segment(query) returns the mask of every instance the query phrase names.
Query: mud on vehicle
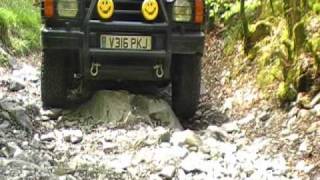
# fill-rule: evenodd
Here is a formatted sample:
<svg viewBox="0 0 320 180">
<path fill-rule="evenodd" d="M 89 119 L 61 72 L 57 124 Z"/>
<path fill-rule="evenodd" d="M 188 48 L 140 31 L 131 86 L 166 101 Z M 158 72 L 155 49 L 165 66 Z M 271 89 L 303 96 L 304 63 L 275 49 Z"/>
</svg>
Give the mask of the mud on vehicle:
<svg viewBox="0 0 320 180">
<path fill-rule="evenodd" d="M 68 90 L 75 87 L 88 88 L 95 83 L 121 82 L 143 83 L 161 86 L 172 84 L 172 107 L 179 118 L 189 118 L 196 112 L 200 92 L 201 66 L 201 58 L 203 53 L 204 41 L 205 6 L 203 0 L 41 0 L 41 10 L 44 27 L 42 31 L 43 52 L 41 88 L 43 105 L 47 107 L 61 107 L 66 106 Z"/>
</svg>

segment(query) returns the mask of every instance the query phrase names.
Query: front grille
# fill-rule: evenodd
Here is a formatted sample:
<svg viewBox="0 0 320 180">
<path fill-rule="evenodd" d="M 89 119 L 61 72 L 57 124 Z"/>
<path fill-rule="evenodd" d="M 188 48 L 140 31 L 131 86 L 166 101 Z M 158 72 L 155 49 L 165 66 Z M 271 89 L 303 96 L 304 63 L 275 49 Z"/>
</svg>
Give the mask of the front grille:
<svg viewBox="0 0 320 180">
<path fill-rule="evenodd" d="M 114 0 L 114 3 L 115 11 L 112 17 L 109 21 L 127 21 L 140 22 L 144 22 L 145 20 L 142 14 L 141 10 L 141 6 L 143 2 L 143 0 Z M 164 16 L 162 13 L 161 8 L 159 3 L 159 14 L 156 20 L 152 21 L 153 22 L 164 22 Z M 101 20 L 97 12 L 96 5 L 92 16 L 92 20 Z M 88 9 L 90 5 L 90 1 L 87 1 L 86 6 L 87 10 Z"/>
</svg>

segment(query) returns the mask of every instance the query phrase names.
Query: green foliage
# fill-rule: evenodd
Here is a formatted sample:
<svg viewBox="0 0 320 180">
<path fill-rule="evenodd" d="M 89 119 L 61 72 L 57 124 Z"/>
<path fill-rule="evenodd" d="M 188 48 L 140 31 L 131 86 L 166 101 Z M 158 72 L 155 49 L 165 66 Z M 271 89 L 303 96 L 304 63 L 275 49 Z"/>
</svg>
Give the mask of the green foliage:
<svg viewBox="0 0 320 180">
<path fill-rule="evenodd" d="M 217 9 L 213 9 L 213 13 L 216 23 L 223 23 L 225 28 L 224 34 L 225 46 L 224 51 L 228 56 L 233 54 L 240 49 L 244 47 L 250 48 L 244 59 L 251 62 L 241 64 L 254 64 L 257 74 L 257 84 L 263 89 L 267 89 L 277 87 L 274 91 L 274 97 L 277 97 L 282 103 L 295 100 L 298 92 L 306 92 L 312 94 L 314 83 L 318 82 L 320 71 L 320 4 L 319 0 L 269 0 L 265 1 L 259 0 L 245 0 L 245 15 L 246 19 L 240 17 L 240 0 L 228 1 L 224 1 L 206 0 L 209 2 L 219 3 Z M 243 28 L 242 23 L 247 20 L 249 24 L 249 38 L 244 40 Z M 235 64 L 240 64 L 236 61 Z"/>
<path fill-rule="evenodd" d="M 312 7 L 312 8 L 315 13 L 320 14 L 320 3 L 315 3 Z"/>
<path fill-rule="evenodd" d="M 206 3 L 209 8 L 209 16 L 211 21 L 215 21 L 219 23 L 226 23 L 234 18 L 238 20 L 238 18 L 240 11 L 240 1 L 236 0 L 206 0 Z M 247 16 L 251 17 L 255 14 L 258 7 L 260 7 L 260 1 L 258 0 L 247 0 L 246 3 L 246 11 L 247 11 L 249 15 Z"/>
<path fill-rule="evenodd" d="M 41 24 L 39 10 L 32 5 L 32 0 L 0 0 L 0 42 L 6 46 L 11 53 L 17 55 L 21 55 L 26 54 L 32 51 L 40 48 L 40 30 Z"/>
</svg>

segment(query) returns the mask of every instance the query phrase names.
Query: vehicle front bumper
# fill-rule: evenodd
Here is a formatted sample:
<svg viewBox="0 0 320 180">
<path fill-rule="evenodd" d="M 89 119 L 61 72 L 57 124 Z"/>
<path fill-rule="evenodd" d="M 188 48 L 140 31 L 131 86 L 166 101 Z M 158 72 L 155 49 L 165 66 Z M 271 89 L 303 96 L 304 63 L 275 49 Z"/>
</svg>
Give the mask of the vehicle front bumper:
<svg viewBox="0 0 320 180">
<path fill-rule="evenodd" d="M 79 50 L 83 48 L 83 41 L 85 33 L 81 31 L 77 30 L 62 30 L 42 29 L 42 41 L 44 49 L 79 49 Z M 174 31 L 171 35 L 171 42 L 171 48 L 172 46 L 171 52 L 174 54 L 202 54 L 204 47 L 204 33 L 202 32 L 179 33 L 174 33 Z M 90 33 L 90 38 L 95 39 L 98 35 L 98 33 Z M 125 54 L 130 55 L 131 50 L 120 50 Z M 153 51 L 147 51 L 152 55 Z M 113 52 L 108 51 L 106 55 Z M 149 53 L 145 53 L 148 56 Z"/>
<path fill-rule="evenodd" d="M 143 35 L 147 34 L 152 36 L 154 43 L 154 49 L 150 51 L 118 50 L 101 49 L 99 40 L 102 33 L 96 32 L 90 32 L 87 38 L 85 33 L 79 30 L 51 29 L 46 28 L 42 30 L 42 41 L 44 50 L 45 49 L 74 50 L 79 52 L 80 71 L 84 78 L 98 80 L 115 80 L 120 81 L 124 80 L 143 81 L 165 81 L 170 79 L 170 75 L 171 59 L 173 54 L 202 54 L 204 47 L 204 32 L 173 33 L 173 32 L 165 34 L 156 31 L 154 26 L 143 27 L 145 28 L 138 27 L 135 29 L 131 29 L 130 33 L 121 33 L 125 35 L 130 35 L 131 31 L 136 34 L 140 33 Z M 94 77 L 90 74 L 90 70 L 92 62 L 99 62 L 103 63 L 99 75 Z M 156 76 L 154 67 L 159 64 L 163 65 L 164 72 L 164 76 L 160 78 Z M 107 33 L 118 34 L 115 32 L 124 30 L 126 27 L 119 24 L 116 29 L 108 29 Z M 116 59 L 127 59 L 127 61 L 123 61 L 122 65 L 117 64 L 117 65 L 110 63 Z M 136 63 L 131 67 L 128 63 L 134 59 L 138 59 Z M 144 32 L 140 32 L 142 28 Z M 86 38 L 89 39 L 86 43 Z M 109 27 L 113 27 L 111 24 Z"/>
</svg>

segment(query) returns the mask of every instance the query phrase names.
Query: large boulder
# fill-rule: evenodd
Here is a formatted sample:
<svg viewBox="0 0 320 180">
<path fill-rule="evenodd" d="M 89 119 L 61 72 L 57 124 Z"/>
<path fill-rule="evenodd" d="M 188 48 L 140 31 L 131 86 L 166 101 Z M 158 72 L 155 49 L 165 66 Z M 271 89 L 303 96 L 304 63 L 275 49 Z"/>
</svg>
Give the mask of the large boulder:
<svg viewBox="0 0 320 180">
<path fill-rule="evenodd" d="M 182 128 L 177 118 L 168 103 L 162 99 L 158 99 L 141 95 L 137 95 L 131 94 L 126 91 L 117 91 L 103 90 L 95 93 L 91 99 L 74 110 L 66 115 L 65 114 L 65 118 L 69 120 L 74 120 L 81 119 L 87 122 L 89 121 L 94 124 L 99 123 L 114 125 L 120 125 L 130 123 L 134 123 L 140 121 L 151 123 L 154 125 L 160 125 L 167 126 L 171 128 Z"/>
</svg>

